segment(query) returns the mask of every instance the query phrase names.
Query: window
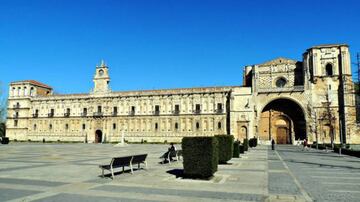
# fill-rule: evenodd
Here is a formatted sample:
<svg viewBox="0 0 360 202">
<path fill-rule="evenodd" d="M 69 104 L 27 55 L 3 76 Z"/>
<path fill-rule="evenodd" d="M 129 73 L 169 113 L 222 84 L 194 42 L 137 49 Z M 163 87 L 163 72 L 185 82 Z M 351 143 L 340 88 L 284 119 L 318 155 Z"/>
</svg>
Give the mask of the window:
<svg viewBox="0 0 360 202">
<path fill-rule="evenodd" d="M 70 114 L 70 108 L 67 108 L 66 113 Z"/>
<path fill-rule="evenodd" d="M 49 124 L 49 130 L 52 130 L 53 126 L 52 128 L 52 124 Z"/>
<path fill-rule="evenodd" d="M 159 115 L 160 113 L 160 106 L 159 105 L 155 105 L 155 115 Z"/>
<path fill-rule="evenodd" d="M 217 113 L 222 113 L 223 111 L 223 107 L 222 103 L 218 103 L 217 106 Z"/>
<path fill-rule="evenodd" d="M 196 104 L 195 107 L 195 113 L 199 114 L 201 111 L 201 105 L 200 104 Z"/>
<path fill-rule="evenodd" d="M 175 113 L 179 113 L 180 109 L 179 105 L 175 105 Z"/>
<path fill-rule="evenodd" d="M 135 115 L 135 106 L 131 106 L 130 116 L 131 115 Z"/>
<path fill-rule="evenodd" d="M 175 123 L 175 129 L 178 130 L 178 123 Z"/>
<path fill-rule="evenodd" d="M 100 106 L 98 106 L 98 108 L 97 112 L 100 113 L 102 112 L 102 107 Z"/>
<path fill-rule="evenodd" d="M 113 107 L 113 115 L 117 115 L 118 109 L 117 107 Z"/>
<path fill-rule="evenodd" d="M 155 130 L 158 130 L 158 123 L 155 123 Z"/>
<path fill-rule="evenodd" d="M 100 76 L 101 76 L 105 73 L 104 72 L 102 69 L 98 71 Z"/>
<path fill-rule="evenodd" d="M 14 127 L 17 127 L 18 125 L 18 120 L 14 120 Z"/>
<path fill-rule="evenodd" d="M 326 76 L 332 76 L 333 74 L 333 68 L 332 64 L 328 63 L 325 68 L 326 68 Z"/>
<path fill-rule="evenodd" d="M 218 122 L 218 129 L 221 129 L 222 127 L 222 123 L 220 122 Z"/>
<path fill-rule="evenodd" d="M 113 123 L 113 130 L 117 129 L 116 128 L 116 123 Z"/>
<path fill-rule="evenodd" d="M 200 126 L 199 122 L 196 122 L 196 128 L 197 130 L 201 127 Z"/>
<path fill-rule="evenodd" d="M 82 129 L 85 130 L 86 129 L 86 125 L 84 124 L 82 124 Z"/>
<path fill-rule="evenodd" d="M 37 125 L 35 123 L 33 126 L 33 130 L 36 130 L 37 129 Z"/>
<path fill-rule="evenodd" d="M 69 129 L 69 125 L 67 124 L 65 124 L 65 129 L 68 130 Z"/>
<path fill-rule="evenodd" d="M 87 116 L 87 108 L 83 108 L 83 111 L 82 116 Z"/>
<path fill-rule="evenodd" d="M 281 77 L 282 78 L 277 79 L 276 82 L 276 87 L 281 88 L 283 88 L 286 84 L 287 83 L 286 79 Z"/>
</svg>

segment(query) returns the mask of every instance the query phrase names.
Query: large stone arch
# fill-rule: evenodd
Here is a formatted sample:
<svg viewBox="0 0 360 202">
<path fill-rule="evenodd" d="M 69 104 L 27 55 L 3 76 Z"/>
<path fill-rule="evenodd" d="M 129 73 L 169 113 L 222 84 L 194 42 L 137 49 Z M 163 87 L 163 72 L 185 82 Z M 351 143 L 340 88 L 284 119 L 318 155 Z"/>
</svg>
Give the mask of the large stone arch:
<svg viewBox="0 0 360 202">
<path fill-rule="evenodd" d="M 258 121 L 258 136 L 263 140 L 268 140 L 275 139 L 278 143 L 283 144 L 291 144 L 295 142 L 295 140 L 302 140 L 307 138 L 306 129 L 306 113 L 304 109 L 301 104 L 297 101 L 293 99 L 289 98 L 279 97 L 281 98 L 274 98 L 270 100 L 261 108 L 260 115 Z"/>
</svg>

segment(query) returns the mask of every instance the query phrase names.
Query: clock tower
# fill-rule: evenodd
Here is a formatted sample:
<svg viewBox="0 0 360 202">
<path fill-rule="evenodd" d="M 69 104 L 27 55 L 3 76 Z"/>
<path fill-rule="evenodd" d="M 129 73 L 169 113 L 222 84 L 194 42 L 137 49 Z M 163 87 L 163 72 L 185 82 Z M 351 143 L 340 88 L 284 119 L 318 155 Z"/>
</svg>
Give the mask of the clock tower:
<svg viewBox="0 0 360 202">
<path fill-rule="evenodd" d="M 96 70 L 95 75 L 93 80 L 94 82 L 94 87 L 93 92 L 94 94 L 103 93 L 107 93 L 111 91 L 109 86 L 110 80 L 110 78 L 108 72 L 108 68 L 104 61 L 102 59 L 100 66 L 96 66 Z"/>
</svg>

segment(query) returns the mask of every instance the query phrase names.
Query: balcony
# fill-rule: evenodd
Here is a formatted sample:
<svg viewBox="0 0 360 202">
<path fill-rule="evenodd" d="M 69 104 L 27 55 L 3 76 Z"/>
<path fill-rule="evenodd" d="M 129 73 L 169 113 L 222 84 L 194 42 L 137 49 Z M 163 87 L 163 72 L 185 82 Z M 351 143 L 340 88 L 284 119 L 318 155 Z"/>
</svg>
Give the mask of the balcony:
<svg viewBox="0 0 360 202">
<path fill-rule="evenodd" d="M 82 114 L 81 112 L 81 117 L 86 117 L 87 115 L 86 111 L 85 113 L 84 111 Z"/>
<path fill-rule="evenodd" d="M 131 116 L 135 116 L 135 111 L 130 111 L 129 114 Z"/>
<path fill-rule="evenodd" d="M 93 117 L 102 117 L 103 116 L 103 112 L 94 112 L 93 115 Z"/>
<path fill-rule="evenodd" d="M 66 112 L 68 113 L 64 113 L 64 117 L 69 117 L 70 115 L 70 113 Z"/>
<path fill-rule="evenodd" d="M 195 115 L 196 114 L 200 114 L 201 112 L 201 110 L 197 109 L 198 110 L 194 110 Z"/>
<path fill-rule="evenodd" d="M 17 105 L 13 105 L 14 110 L 15 109 L 19 109 L 20 108 L 20 104 L 15 104 Z"/>
<path fill-rule="evenodd" d="M 154 115 L 159 116 L 160 115 L 160 111 L 154 111 Z"/>
<path fill-rule="evenodd" d="M 50 118 L 54 117 L 54 113 L 48 113 L 48 117 Z"/>
<path fill-rule="evenodd" d="M 174 110 L 173 113 L 175 115 L 179 115 L 180 114 L 180 110 Z"/>
<path fill-rule="evenodd" d="M 32 114 L 33 119 L 34 118 L 38 118 L 38 114 L 37 113 L 33 113 L 35 114 Z"/>
<path fill-rule="evenodd" d="M 271 88 L 258 88 L 257 91 L 259 93 L 271 93 L 288 92 L 303 92 L 304 90 L 304 86 L 293 86 L 291 87 L 287 87 Z"/>
<path fill-rule="evenodd" d="M 19 115 L 18 114 L 14 114 L 13 117 L 15 119 L 19 118 Z"/>
<path fill-rule="evenodd" d="M 225 111 L 222 109 L 217 109 L 214 111 L 218 114 L 221 114 Z"/>
</svg>

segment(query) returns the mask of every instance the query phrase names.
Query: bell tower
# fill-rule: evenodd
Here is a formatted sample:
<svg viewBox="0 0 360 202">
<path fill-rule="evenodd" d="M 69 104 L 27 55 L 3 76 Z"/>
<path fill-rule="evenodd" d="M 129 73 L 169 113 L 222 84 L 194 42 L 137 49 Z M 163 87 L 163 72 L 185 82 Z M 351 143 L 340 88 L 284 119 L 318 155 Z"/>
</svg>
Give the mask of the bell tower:
<svg viewBox="0 0 360 202">
<path fill-rule="evenodd" d="M 94 87 L 93 92 L 94 94 L 101 93 L 107 93 L 111 91 L 109 86 L 110 80 L 109 74 L 108 72 L 108 68 L 104 61 L 102 59 L 100 66 L 96 66 L 96 70 L 95 75 L 93 80 L 94 82 Z"/>
</svg>

